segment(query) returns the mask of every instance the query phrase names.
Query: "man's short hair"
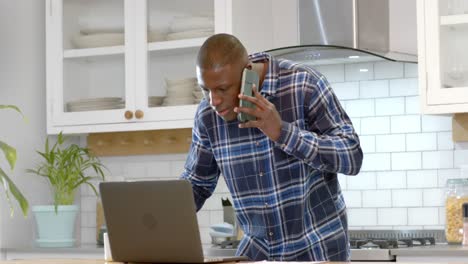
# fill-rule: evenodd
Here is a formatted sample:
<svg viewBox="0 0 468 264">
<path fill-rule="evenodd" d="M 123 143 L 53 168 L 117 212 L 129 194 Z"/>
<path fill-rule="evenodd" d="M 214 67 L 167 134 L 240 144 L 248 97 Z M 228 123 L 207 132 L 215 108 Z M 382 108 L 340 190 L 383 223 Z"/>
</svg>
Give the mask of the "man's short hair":
<svg viewBox="0 0 468 264">
<path fill-rule="evenodd" d="M 203 44 L 200 49 L 198 53 L 197 60 L 197 66 L 203 69 L 211 69 L 226 66 L 224 65 L 240 62 L 247 64 L 248 60 L 248 55 L 246 50 L 242 43 L 235 36 L 227 34 L 222 33 L 220 34 L 216 34 L 208 38 Z"/>
</svg>

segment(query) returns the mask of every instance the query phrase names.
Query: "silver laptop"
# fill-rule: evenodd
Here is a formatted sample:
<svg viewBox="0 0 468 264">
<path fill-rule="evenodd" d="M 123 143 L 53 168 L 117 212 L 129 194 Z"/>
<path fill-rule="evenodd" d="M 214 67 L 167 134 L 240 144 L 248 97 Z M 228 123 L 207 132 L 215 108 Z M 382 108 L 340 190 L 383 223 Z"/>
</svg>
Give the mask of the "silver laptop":
<svg viewBox="0 0 468 264">
<path fill-rule="evenodd" d="M 170 180 L 166 181 L 109 182 L 104 182 L 99 185 L 112 255 L 113 261 L 128 262 L 179 263 L 198 263 L 248 260 L 244 257 L 204 258 L 191 185 L 187 180 Z"/>
</svg>

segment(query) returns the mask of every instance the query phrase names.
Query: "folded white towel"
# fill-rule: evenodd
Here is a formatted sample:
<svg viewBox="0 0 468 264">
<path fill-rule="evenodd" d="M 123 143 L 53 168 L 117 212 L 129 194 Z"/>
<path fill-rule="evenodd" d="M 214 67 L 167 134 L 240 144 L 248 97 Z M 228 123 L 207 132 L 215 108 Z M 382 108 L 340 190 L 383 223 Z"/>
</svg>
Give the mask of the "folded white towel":
<svg viewBox="0 0 468 264">
<path fill-rule="evenodd" d="M 214 21 L 213 17 L 201 16 L 197 16 L 189 17 L 191 16 L 187 17 L 175 17 L 172 21 L 169 28 L 171 32 L 179 32 L 200 29 L 214 29 Z"/>
<path fill-rule="evenodd" d="M 80 29 L 80 33 L 86 35 L 86 34 L 107 33 L 124 33 L 124 19 L 122 15 L 122 17 L 108 16 L 103 17 L 78 17 L 78 24 Z"/>
<path fill-rule="evenodd" d="M 195 38 L 206 37 L 211 35 L 214 34 L 214 30 L 212 29 L 195 29 L 197 30 L 192 30 L 179 32 L 169 33 L 166 37 L 167 40 L 177 40 L 182 39 Z"/>
</svg>

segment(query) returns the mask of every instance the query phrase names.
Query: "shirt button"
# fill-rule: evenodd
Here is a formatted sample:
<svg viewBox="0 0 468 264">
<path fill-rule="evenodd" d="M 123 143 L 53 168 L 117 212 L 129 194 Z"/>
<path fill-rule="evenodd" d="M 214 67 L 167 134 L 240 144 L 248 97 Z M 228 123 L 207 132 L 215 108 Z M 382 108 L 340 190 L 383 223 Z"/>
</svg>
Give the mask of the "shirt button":
<svg viewBox="0 0 468 264">
<path fill-rule="evenodd" d="M 259 176 L 263 176 L 264 174 L 265 173 L 261 172 L 260 171 Z"/>
<path fill-rule="evenodd" d="M 263 204 L 266 206 L 264 207 L 268 207 L 268 203 Z"/>
<path fill-rule="evenodd" d="M 260 142 L 256 142 L 256 146 L 259 146 L 260 144 Z"/>
<path fill-rule="evenodd" d="M 269 236 L 273 236 L 273 232 L 269 232 Z"/>
<path fill-rule="evenodd" d="M 286 144 L 282 144 L 281 146 L 282 148 L 286 148 Z"/>
</svg>

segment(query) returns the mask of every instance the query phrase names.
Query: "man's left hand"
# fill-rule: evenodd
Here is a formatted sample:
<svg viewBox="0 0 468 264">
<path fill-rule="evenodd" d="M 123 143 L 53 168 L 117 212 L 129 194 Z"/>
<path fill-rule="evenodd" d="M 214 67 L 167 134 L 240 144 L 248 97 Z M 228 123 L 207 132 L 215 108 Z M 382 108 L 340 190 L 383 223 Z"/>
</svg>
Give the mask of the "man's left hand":
<svg viewBox="0 0 468 264">
<path fill-rule="evenodd" d="M 254 96 L 252 97 L 239 94 L 239 99 L 251 102 L 256 106 L 255 108 L 237 107 L 233 110 L 237 113 L 242 112 L 256 117 L 256 121 L 250 121 L 243 123 L 239 123 L 239 128 L 247 128 L 254 127 L 258 128 L 267 136 L 272 140 L 275 141 L 280 137 L 281 129 L 281 118 L 279 114 L 274 105 L 265 98 L 259 93 L 255 86 L 252 88 Z"/>
</svg>

